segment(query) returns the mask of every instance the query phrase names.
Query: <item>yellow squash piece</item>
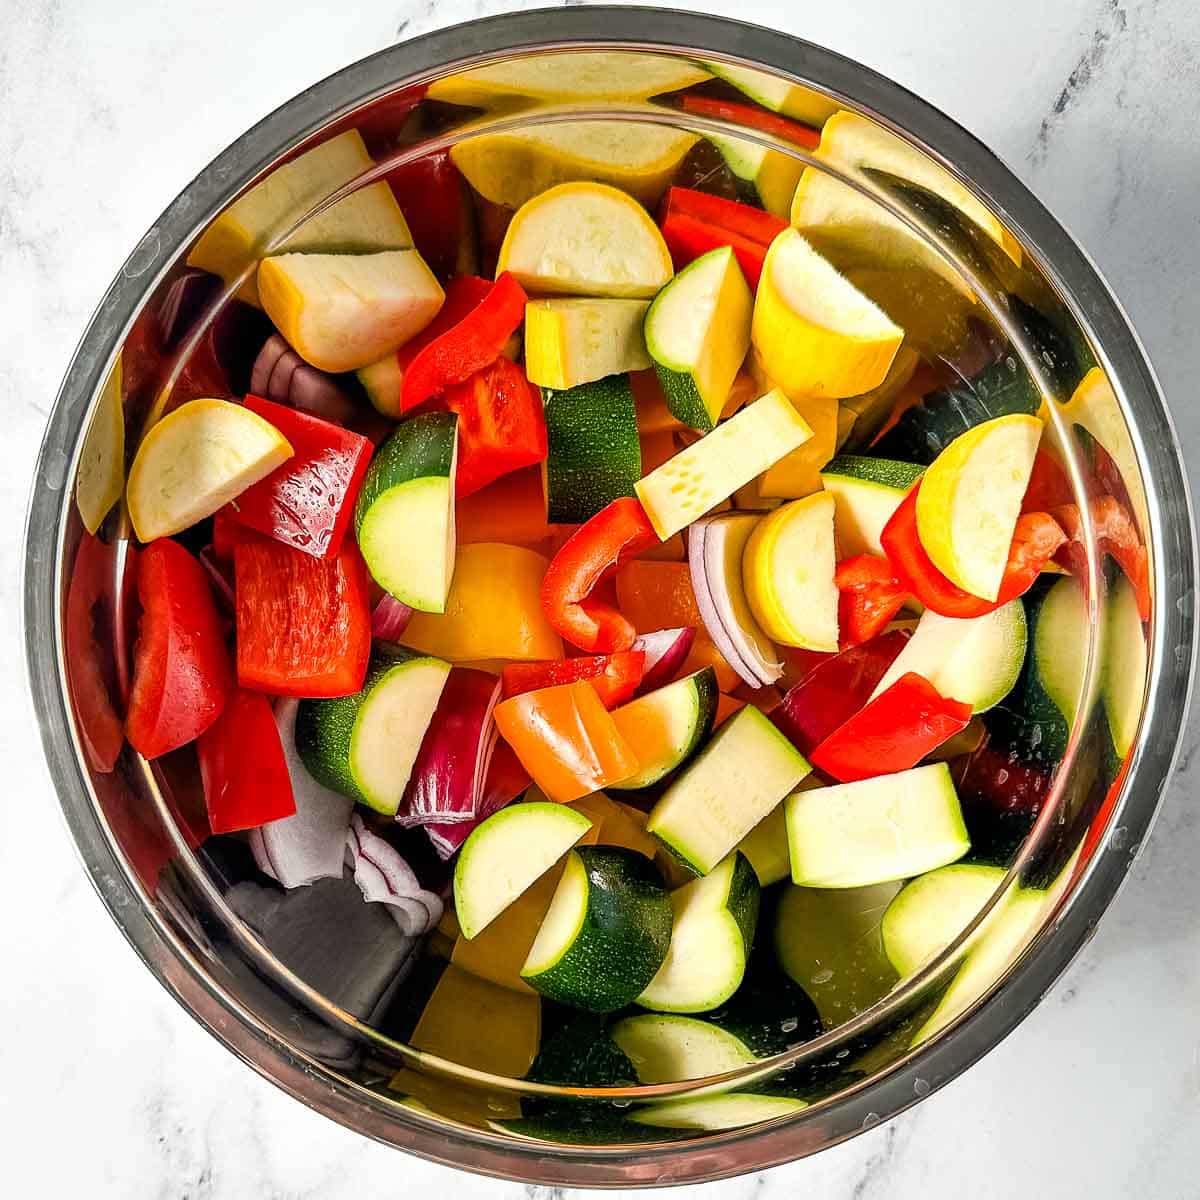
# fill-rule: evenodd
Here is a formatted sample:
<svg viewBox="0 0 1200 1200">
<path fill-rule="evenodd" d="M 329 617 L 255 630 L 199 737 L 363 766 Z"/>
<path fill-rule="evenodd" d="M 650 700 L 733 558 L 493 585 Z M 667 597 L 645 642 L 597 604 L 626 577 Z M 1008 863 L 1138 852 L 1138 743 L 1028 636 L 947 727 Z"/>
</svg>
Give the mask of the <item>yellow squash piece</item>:
<svg viewBox="0 0 1200 1200">
<path fill-rule="evenodd" d="M 121 495 L 124 484 L 125 429 L 122 395 L 122 372 L 121 359 L 119 354 L 101 391 L 81 449 L 76 484 L 76 502 L 83 522 L 89 533 L 95 534 L 106 516 Z"/>
<path fill-rule="evenodd" d="M 568 102 L 645 99 L 706 81 L 710 74 L 695 62 L 659 55 L 624 50 L 616 51 L 572 51 L 515 58 L 451 75 L 429 84 L 428 98 L 448 103 L 483 108 L 517 104 L 523 101 Z"/>
<path fill-rule="evenodd" d="M 874 201 L 818 167 L 805 168 L 791 203 L 791 223 L 842 267 L 915 268 L 937 275 L 968 296 L 971 290 L 954 268 L 905 224 Z M 966 216 L 1015 263 L 1022 261 L 1019 244 L 980 200 L 945 168 L 871 119 L 849 112 L 839 112 L 825 122 L 816 156 L 845 171 L 867 170 L 905 181 L 934 194 Z"/>
<path fill-rule="evenodd" d="M 131 466 L 127 488 L 127 503 L 135 533 L 142 543 L 177 533 L 209 516 L 292 456 L 292 447 L 273 425 L 241 405 L 219 399 L 195 399 L 181 406 L 154 425 L 144 437 Z"/>
<path fill-rule="evenodd" d="M 452 159 L 468 182 L 489 202 L 516 209 L 526 201 L 559 184 L 580 181 L 590 181 L 619 188 L 647 206 L 656 205 L 685 156 L 698 139 L 696 135 L 654 125 L 625 121 L 598 121 L 542 125 L 524 130 L 479 134 L 460 143 L 451 150 Z"/>
<path fill-rule="evenodd" d="M 508 1077 L 521 1077 L 527 1072 L 537 1054 L 540 1040 L 541 1004 L 539 996 L 521 994 L 481 978 L 451 963 L 447 966 L 426 1005 L 409 1042 L 414 1048 L 475 1070 Z"/>
<path fill-rule="evenodd" d="M 666 539 L 686 527 L 813 436 L 812 431 L 784 394 L 776 390 L 765 394 L 638 482 L 634 488 L 660 538 Z"/>
<path fill-rule="evenodd" d="M 511 220 L 499 253 L 497 272 L 511 271 L 527 291 L 541 295 L 607 296 L 651 299 L 673 276 L 673 263 L 660 231 L 644 208 L 623 192 L 607 185 L 579 182 L 557 185 L 524 204 Z"/>
<path fill-rule="evenodd" d="M 761 357 L 763 368 L 789 395 L 804 394 L 836 399 L 857 395 L 878 386 L 884 380 L 905 334 L 872 302 L 853 287 L 792 228 L 779 233 L 767 252 L 755 305 L 751 338 Z"/>
<path fill-rule="evenodd" d="M 290 253 L 263 260 L 257 275 L 262 306 L 290 345 L 302 358 L 322 370 L 337 373 L 362 368 L 392 353 L 432 321 L 445 299 L 442 287 L 416 250 L 402 250 L 363 255 Z"/>
<path fill-rule="evenodd" d="M 338 252 L 361 253 L 412 247 L 412 238 L 400 208 L 388 184 L 383 181 L 363 187 L 309 220 L 281 244 L 272 244 L 292 225 L 329 194 L 374 165 L 359 133 L 353 129 L 334 137 L 281 166 L 239 198 L 208 226 L 188 256 L 188 264 L 218 274 L 229 284 L 242 275 L 253 262 L 268 252 Z M 250 274 L 238 295 L 251 303 L 259 303 L 255 277 Z"/>
<path fill-rule="evenodd" d="M 837 105 L 826 96 L 812 89 L 760 70 L 713 61 L 706 61 L 705 65 L 712 73 L 737 89 L 765 108 L 819 129 L 837 110 Z"/>
<path fill-rule="evenodd" d="M 822 652 L 838 651 L 838 591 L 834 581 L 836 554 L 834 534 L 834 496 L 822 491 L 782 506 L 761 519 L 751 535 L 743 557 L 743 581 L 753 614 L 768 636 L 781 644 Z"/>
<path fill-rule="evenodd" d="M 643 334 L 643 323 L 649 301 L 606 298 L 602 299 L 550 299 L 530 301 L 526 306 L 524 344 L 526 375 L 533 384 L 554 389 L 566 389 L 611 375 L 649 368 L 651 362 Z"/>
<path fill-rule="evenodd" d="M 1014 413 L 982 423 L 952 441 L 924 473 L 916 505 L 917 532 L 923 546 L 938 569 L 960 587 L 986 600 L 996 600 L 1004 574 L 1013 534 L 1044 425 L 1037 417 Z"/>
<path fill-rule="evenodd" d="M 539 592 L 549 560 L 530 549 L 498 543 L 482 542 L 458 547 L 454 576 L 443 614 L 415 612 L 400 640 L 410 647 L 455 663 L 483 659 L 536 660 L 561 658 L 562 640 L 546 621 Z"/>
</svg>

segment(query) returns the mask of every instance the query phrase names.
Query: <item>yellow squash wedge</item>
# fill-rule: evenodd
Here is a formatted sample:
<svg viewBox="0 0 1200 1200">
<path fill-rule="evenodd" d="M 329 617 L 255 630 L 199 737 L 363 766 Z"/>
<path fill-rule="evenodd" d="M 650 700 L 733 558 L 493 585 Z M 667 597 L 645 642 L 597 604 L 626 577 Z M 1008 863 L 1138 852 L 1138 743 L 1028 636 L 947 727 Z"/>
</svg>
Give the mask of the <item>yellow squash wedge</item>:
<svg viewBox="0 0 1200 1200">
<path fill-rule="evenodd" d="M 938 569 L 961 588 L 988 601 L 997 599 L 1021 505 L 1044 426 L 1037 417 L 1016 413 L 981 423 L 952 441 L 924 473 L 916 505 L 917 532 L 923 546 Z"/>
<path fill-rule="evenodd" d="M 76 502 L 83 522 L 89 533 L 95 534 L 106 516 L 121 495 L 124 484 L 125 431 L 122 392 L 122 366 L 119 354 L 101 392 L 84 440 L 77 473 Z"/>
<path fill-rule="evenodd" d="M 787 645 L 821 652 L 836 652 L 838 645 L 838 592 L 834 580 L 836 553 L 834 533 L 835 498 L 827 492 L 819 492 L 780 507 L 761 519 L 751 535 L 743 555 L 743 581 L 750 606 L 757 621 L 772 640 Z"/>
<path fill-rule="evenodd" d="M 131 466 L 127 488 L 127 504 L 135 533 L 142 543 L 178 533 L 213 513 L 292 456 L 292 447 L 274 426 L 241 405 L 221 399 L 195 399 L 181 406 L 154 425 L 144 437 Z"/>
<path fill-rule="evenodd" d="M 660 231 L 644 208 L 622 191 L 606 185 L 580 182 L 559 185 L 527 202 L 513 217 L 500 250 L 496 274 L 509 270 L 530 293 L 542 295 L 607 296 L 649 300 L 670 280 L 674 271 L 670 255 Z"/>
<path fill-rule="evenodd" d="M 780 233 L 770 246 L 764 264 L 753 315 L 752 338 L 766 373 L 790 395 L 810 395 L 837 399 L 858 395 L 879 385 L 885 379 L 905 334 L 871 301 L 855 289 L 792 228 Z"/>
</svg>

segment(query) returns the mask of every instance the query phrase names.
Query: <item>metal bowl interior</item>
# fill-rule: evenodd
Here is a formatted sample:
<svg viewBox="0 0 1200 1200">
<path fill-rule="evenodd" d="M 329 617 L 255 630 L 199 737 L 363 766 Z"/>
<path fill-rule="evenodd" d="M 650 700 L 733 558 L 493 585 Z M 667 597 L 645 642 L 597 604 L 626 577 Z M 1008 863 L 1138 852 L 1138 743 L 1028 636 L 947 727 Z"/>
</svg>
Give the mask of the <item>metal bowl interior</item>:
<svg viewBox="0 0 1200 1200">
<path fill-rule="evenodd" d="M 837 55 L 760 28 L 672 11 L 593 8 L 522 14 L 476 22 L 389 49 L 318 84 L 255 127 L 196 177 L 129 257 L 85 334 L 51 416 L 32 496 L 27 539 L 25 630 L 31 682 L 53 778 L 86 868 L 130 943 L 191 1014 L 257 1070 L 314 1108 L 371 1137 L 467 1169 L 539 1183 L 607 1187 L 707 1180 L 761 1168 L 823 1148 L 903 1109 L 980 1058 L 1031 1009 L 1092 931 L 1149 829 L 1185 717 L 1194 657 L 1194 541 L 1188 495 L 1169 418 L 1138 340 L 1092 265 L 1056 222 L 992 155 L 946 118 L 894 84 Z M 954 766 L 976 854 L 1006 869 L 992 896 L 950 946 L 902 981 L 880 951 L 843 965 L 832 989 L 814 968 L 805 979 L 811 1032 L 763 1058 L 701 1076 L 572 1086 L 534 1080 L 507 1059 L 415 1037 L 414 1025 L 440 967 L 340 893 L 335 911 L 377 941 L 370 966 L 337 958 L 343 928 L 319 927 L 306 947 L 262 914 L 280 898 L 238 837 L 204 838 L 198 773 L 189 749 L 148 764 L 127 746 L 113 762 L 103 752 L 128 687 L 136 617 L 129 527 L 119 504 L 88 534 L 77 501 L 108 430 L 119 426 L 118 466 L 155 419 L 196 395 L 241 396 L 269 325 L 254 296 L 258 260 L 280 250 L 351 252 L 393 248 L 378 228 L 348 232 L 341 213 L 381 189 L 406 204 L 449 154 L 470 218 L 452 245 L 426 249 L 442 273 L 490 273 L 512 210 L 552 184 L 587 177 L 620 185 L 653 212 L 671 181 L 756 201 L 799 223 L 809 240 L 905 329 L 908 364 L 874 392 L 811 408 L 848 451 L 870 446 L 904 390 L 937 395 L 944 422 L 886 430 L 895 456 L 924 462 L 1000 388 L 1020 393 L 1010 410 L 1040 413 L 1078 531 L 1074 572 L 1037 585 L 1057 611 L 1053 722 L 1003 704 L 983 718 L 994 761 L 966 754 Z M 696 1122 L 680 1104 L 728 1093 L 776 1102 Z M 746 116 L 775 110 L 826 133 L 819 144 L 788 141 L 786 128 Z M 351 165 L 320 175 L 308 169 L 332 145 L 351 148 Z M 860 134 L 842 150 L 828 121 L 838 113 Z M 827 921 L 842 920 L 855 898 L 829 891 Z M 1134 531 L 1118 569 L 1114 512 Z M 1015 895 L 1027 900 L 1027 920 L 1004 920 Z M 797 183 L 811 194 L 807 210 L 791 212 Z M 367 413 L 358 383 L 336 382 Z M 876 946 L 877 920 L 859 931 Z"/>
</svg>

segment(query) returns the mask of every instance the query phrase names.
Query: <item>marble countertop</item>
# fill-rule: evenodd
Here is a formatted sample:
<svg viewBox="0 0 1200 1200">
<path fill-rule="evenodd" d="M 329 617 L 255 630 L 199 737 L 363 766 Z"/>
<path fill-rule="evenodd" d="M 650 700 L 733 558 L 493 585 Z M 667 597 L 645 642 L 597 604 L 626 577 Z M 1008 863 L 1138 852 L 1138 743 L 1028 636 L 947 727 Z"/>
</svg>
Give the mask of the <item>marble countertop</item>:
<svg viewBox="0 0 1200 1200">
<path fill-rule="evenodd" d="M 392 41 L 470 17 L 537 5 L 493 0 L 363 0 L 336 8 L 313 0 L 211 0 L 205 5 L 93 0 L 9 0 L 0 7 L 0 375 L 16 469 L 0 476 L 0 494 L 11 517 L 0 529 L 3 701 L 0 747 L 9 782 L 0 812 L 0 1013 L 9 1032 L 0 1044 L 3 1191 L 14 1196 L 215 1198 L 316 1196 L 330 1200 L 441 1193 L 493 1199 L 561 1194 L 452 1173 L 365 1141 L 308 1111 L 251 1073 L 187 1018 L 128 950 L 74 860 L 35 740 L 18 637 L 22 516 L 41 428 L 72 348 L 100 294 L 138 237 L 190 177 L 248 125 L 317 78 Z M 1200 1091 L 1200 879 L 1193 772 L 1200 725 L 1194 720 L 1157 828 L 1095 938 L 1033 1016 L 971 1072 L 902 1117 L 812 1160 L 710 1188 L 719 1197 L 937 1198 L 1195 1196 L 1200 1154 L 1196 1133 Z M 945 109 L 995 148 L 1082 240 L 1125 303 L 1161 375 L 1187 455 L 1200 452 L 1196 278 L 1200 275 L 1200 166 L 1193 126 L 1200 83 L 1200 8 L 1191 0 L 1014 0 L 999 6 L 948 0 L 866 0 L 824 5 L 745 0 L 737 14 L 824 43 L 884 71 Z"/>
</svg>

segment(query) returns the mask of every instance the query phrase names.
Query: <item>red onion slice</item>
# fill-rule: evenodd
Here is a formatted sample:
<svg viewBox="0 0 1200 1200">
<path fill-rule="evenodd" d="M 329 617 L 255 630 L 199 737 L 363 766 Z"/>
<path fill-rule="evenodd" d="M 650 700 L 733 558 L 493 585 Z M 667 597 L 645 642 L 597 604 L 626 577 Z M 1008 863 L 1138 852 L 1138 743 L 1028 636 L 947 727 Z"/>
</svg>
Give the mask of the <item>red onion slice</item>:
<svg viewBox="0 0 1200 1200">
<path fill-rule="evenodd" d="M 294 728 L 300 702 L 290 698 L 279 701 L 275 708 L 275 718 L 290 776 L 297 810 L 294 815 L 265 825 L 251 833 L 250 844 L 258 867 L 287 889 L 308 885 L 321 878 L 341 878 L 346 842 L 353 802 L 318 783 L 308 772 L 295 749 Z"/>
<path fill-rule="evenodd" d="M 385 839 L 368 830 L 359 814 L 351 816 L 345 844 L 347 857 L 365 901 L 386 904 L 404 934 L 418 936 L 426 932 L 440 921 L 444 906 L 438 896 L 421 888 L 417 877 L 400 854 Z"/>
<path fill-rule="evenodd" d="M 432 720 L 419 749 L 397 820 L 404 825 L 463 822 L 475 817 L 495 739 L 492 715 L 500 693 L 499 678 L 476 669 L 453 667 L 450 672 Z"/>
<path fill-rule="evenodd" d="M 249 389 L 252 393 L 339 424 L 345 424 L 354 416 L 354 403 L 334 378 L 304 362 L 279 334 L 273 334 L 262 346 L 252 368 Z"/>
<path fill-rule="evenodd" d="M 372 638 L 387 641 L 397 641 L 407 626 L 414 610 L 386 592 L 372 611 Z"/>
<path fill-rule="evenodd" d="M 252 368 L 249 388 L 250 392 L 258 396 L 268 397 L 269 383 L 273 371 L 277 363 L 288 351 L 288 344 L 279 334 L 274 334 L 267 339 L 255 360 Z"/>
<path fill-rule="evenodd" d="M 774 683 L 782 675 L 783 664 L 767 655 L 775 649 L 747 612 L 738 612 L 745 607 L 744 597 L 736 604 L 730 588 L 741 587 L 740 577 L 730 584 L 726 569 L 727 540 L 730 532 L 730 522 L 744 519 L 741 515 L 732 517 L 714 517 L 695 522 L 689 529 L 688 555 L 691 578 L 698 606 L 707 631 L 732 668 L 745 683 L 755 688 Z"/>
<path fill-rule="evenodd" d="M 486 773 L 484 790 L 478 802 L 475 818 L 462 822 L 424 825 L 424 829 L 437 854 L 444 861 L 452 857 L 462 845 L 473 830 L 487 818 L 523 793 L 532 782 L 509 745 L 497 737 L 494 741 L 494 751 Z"/>
<path fill-rule="evenodd" d="M 644 673 L 636 694 L 641 695 L 664 686 L 673 680 L 685 661 L 697 634 L 694 626 L 671 629 L 664 629 L 641 635 L 634 640 L 632 649 L 642 651 L 644 655 Z"/>
</svg>

